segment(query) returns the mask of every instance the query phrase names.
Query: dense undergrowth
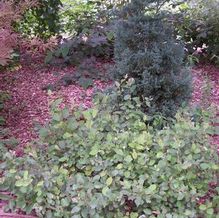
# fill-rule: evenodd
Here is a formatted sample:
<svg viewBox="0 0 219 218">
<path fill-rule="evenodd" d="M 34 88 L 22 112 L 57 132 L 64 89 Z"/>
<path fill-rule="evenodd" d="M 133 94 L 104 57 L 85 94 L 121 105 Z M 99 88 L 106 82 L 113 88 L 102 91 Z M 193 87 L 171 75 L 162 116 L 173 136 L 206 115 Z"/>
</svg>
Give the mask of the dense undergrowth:
<svg viewBox="0 0 219 218">
<path fill-rule="evenodd" d="M 177 114 L 175 119 L 171 120 L 171 124 L 166 124 L 162 117 L 158 117 L 150 126 L 150 118 L 140 111 L 140 102 L 137 98 L 131 99 L 130 96 L 125 96 L 123 102 L 117 100 L 123 96 L 120 87 L 118 92 L 106 95 L 101 93 L 95 97 L 94 105 L 91 109 L 83 110 L 79 108 L 73 111 L 58 108 L 60 100 L 53 102 L 51 106 L 52 110 L 52 119 L 49 124 L 39 130 L 40 140 L 34 145 L 27 147 L 24 156 L 18 157 L 11 151 L 5 153 L 0 166 L 1 172 L 4 176 L 1 180 L 1 190 L 10 191 L 12 197 L 4 196 L 9 199 L 8 209 L 20 208 L 28 213 L 34 210 L 39 217 L 136 217 L 143 215 L 147 217 L 196 217 L 203 214 L 207 217 L 215 217 L 214 212 L 217 212 L 218 202 L 217 190 L 215 189 L 216 179 L 216 173 L 218 169 L 218 157 L 215 149 L 210 146 L 208 133 L 210 133 L 209 116 L 197 116 L 195 121 L 190 118 L 195 115 L 186 110 Z M 211 193 L 205 199 L 205 204 L 201 204 L 201 200 L 207 193 Z M 159 131 L 161 123 L 163 128 Z"/>
</svg>

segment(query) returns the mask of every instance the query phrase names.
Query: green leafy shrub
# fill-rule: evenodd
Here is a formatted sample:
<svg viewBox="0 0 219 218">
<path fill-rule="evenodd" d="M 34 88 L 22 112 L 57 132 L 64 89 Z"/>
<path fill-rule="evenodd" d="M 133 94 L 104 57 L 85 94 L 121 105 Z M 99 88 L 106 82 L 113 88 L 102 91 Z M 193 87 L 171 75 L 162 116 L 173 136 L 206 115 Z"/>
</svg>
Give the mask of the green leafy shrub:
<svg viewBox="0 0 219 218">
<path fill-rule="evenodd" d="M 192 53 L 202 59 L 206 58 L 209 60 L 218 64 L 219 62 L 219 29 L 218 25 L 219 21 L 219 0 L 189 0 L 180 5 L 179 10 L 180 8 L 180 13 L 178 17 L 175 21 L 177 21 L 176 25 L 179 35 L 183 37 L 186 42 L 186 46 L 190 54 Z"/>
<path fill-rule="evenodd" d="M 155 0 L 151 1 L 146 1 L 136 0 L 127 5 L 122 11 L 122 18 L 118 23 L 116 27 L 115 54 L 115 58 L 116 66 L 114 71 L 116 80 L 120 80 L 126 76 L 129 78 L 134 78 L 136 82 L 137 90 L 133 95 L 140 97 L 143 103 L 145 97 L 151 98 L 151 106 L 146 112 L 152 114 L 160 113 L 164 116 L 170 117 L 175 115 L 178 108 L 185 102 L 189 100 L 191 92 L 191 80 L 189 71 L 183 67 L 184 52 L 182 44 L 174 38 L 172 29 L 167 21 L 167 16 L 158 9 L 167 1 L 159 1 Z"/>
<path fill-rule="evenodd" d="M 115 11 L 126 3 L 127 3 L 127 0 L 112 0 L 108 1 L 96 0 L 86 0 L 88 1 L 80 0 L 73 1 L 69 0 L 62 0 L 63 6 L 60 12 L 61 21 L 62 19 L 63 30 L 65 34 L 72 35 L 89 34 L 92 30 L 98 26 L 102 26 L 110 23 L 115 17 Z"/>
<path fill-rule="evenodd" d="M 39 217 L 66 217 L 86 217 L 105 217 L 109 218 L 136 217 L 143 215 L 147 217 L 169 217 L 196 218 L 199 213 L 199 206 L 197 200 L 207 192 L 209 182 L 215 180 L 215 174 L 218 170 L 218 157 L 215 151 L 210 148 L 208 134 L 209 126 L 204 117 L 201 123 L 192 123 L 189 112 L 178 113 L 171 126 L 167 126 L 160 131 L 146 124 L 148 117 L 140 109 L 140 101 L 136 98 L 132 99 L 127 95 L 122 103 L 116 100 L 124 95 L 118 89 L 117 93 L 96 96 L 93 108 L 86 110 L 75 109 L 73 113 L 66 109 L 62 110 L 58 108 L 60 100 L 54 102 L 52 108 L 52 120 L 47 126 L 39 130 L 41 141 L 27 151 L 23 157 L 15 158 L 11 152 L 4 154 L 4 162 L 0 164 L 0 168 L 3 175 L 1 179 L 1 190 L 10 191 L 17 198 L 10 198 L 7 209 L 20 208 L 27 212 L 35 211 Z M 207 205 L 206 210 L 202 210 L 204 206 L 200 206 L 204 215 L 213 211 L 212 206 Z"/>
<path fill-rule="evenodd" d="M 29 37 L 34 36 L 38 36 L 38 37 L 47 39 L 51 36 L 58 34 L 61 28 L 59 12 L 60 8 L 62 4 L 61 0 L 38 0 L 38 6 L 34 8 L 27 10 L 25 14 L 24 13 L 24 18 L 18 23 L 16 25 L 17 30 L 18 30 L 23 34 Z"/>
<path fill-rule="evenodd" d="M 98 7 L 98 3 L 100 3 L 100 1 L 91 1 L 89 0 L 85 2 L 85 1 L 78 0 L 80 1 L 74 1 L 64 0 L 63 3 L 63 7 L 60 13 L 60 15 L 63 25 L 63 30 L 67 33 L 75 35 L 79 35 L 81 33 L 87 33 L 96 25 L 97 21 L 96 22 L 97 17 Z"/>
</svg>

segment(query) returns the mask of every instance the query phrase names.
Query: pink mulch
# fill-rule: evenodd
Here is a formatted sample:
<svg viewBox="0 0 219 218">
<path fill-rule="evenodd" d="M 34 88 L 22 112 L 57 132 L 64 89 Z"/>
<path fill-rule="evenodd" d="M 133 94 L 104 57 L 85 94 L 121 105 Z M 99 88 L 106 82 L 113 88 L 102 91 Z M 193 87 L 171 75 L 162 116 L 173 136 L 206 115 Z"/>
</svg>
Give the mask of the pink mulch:
<svg viewBox="0 0 219 218">
<path fill-rule="evenodd" d="M 200 65 L 202 66 L 195 67 L 192 72 L 193 74 L 193 97 L 192 101 L 200 104 L 201 102 L 203 91 L 203 86 L 205 85 L 204 83 L 206 79 L 205 77 L 208 77 L 209 79 L 210 84 L 211 88 L 211 93 L 208 99 L 208 101 L 214 105 L 217 109 L 218 113 L 219 111 L 219 68 L 216 67 L 211 65 Z"/>
<path fill-rule="evenodd" d="M 37 123 L 44 124 L 49 121 L 50 116 L 48 103 L 52 100 L 61 97 L 66 104 L 73 105 L 77 105 L 81 104 L 85 107 L 91 107 L 92 95 L 95 88 L 84 89 L 78 85 L 71 85 L 67 87 L 62 87 L 60 91 L 54 92 L 50 95 L 45 91 L 41 90 L 45 85 L 53 83 L 57 81 L 66 73 L 72 72 L 73 74 L 76 70 L 75 67 L 68 67 L 62 68 L 58 67 L 40 68 L 36 65 L 30 66 L 25 65 L 18 70 L 11 72 L 0 74 L 0 82 L 1 80 L 0 89 L 9 92 L 12 98 L 5 104 L 5 111 L 6 125 L 10 130 L 12 135 L 20 141 L 20 146 L 22 147 L 33 139 L 36 135 L 33 129 L 36 122 Z M 205 75 L 209 76 L 212 89 L 208 100 L 219 110 L 219 69 L 210 65 L 208 66 L 201 66 L 193 68 L 193 85 L 194 89 L 193 93 L 192 104 L 197 105 L 201 104 L 202 98 Z M 95 83 L 95 87 L 102 89 L 108 84 L 97 80 Z M 219 145 L 219 136 L 214 137 L 214 141 Z M 101 68 L 101 62 L 97 62 L 97 66 Z"/>
<path fill-rule="evenodd" d="M 59 98 L 63 98 L 63 101 L 67 104 L 77 105 L 82 104 L 85 108 L 91 106 L 92 95 L 94 90 L 94 88 L 90 88 L 86 90 L 77 85 L 72 85 L 67 87 L 63 87 L 58 91 L 48 95 L 47 91 L 43 91 L 41 88 L 49 84 L 52 84 L 59 80 L 64 75 L 70 72 L 75 73 L 75 67 L 64 67 L 66 68 L 52 67 L 39 69 L 35 66 L 25 66 L 15 71 L 0 74 L 0 82 L 1 80 L 0 89 L 6 91 L 11 95 L 11 99 L 5 103 L 4 116 L 6 120 L 6 125 L 9 129 L 12 135 L 20 141 L 20 146 L 22 147 L 36 136 L 33 128 L 36 123 L 44 124 L 49 121 L 50 116 L 49 113 L 49 101 Z M 107 86 L 107 83 L 99 81 L 95 81 L 95 88 L 103 89 Z M 101 67 L 101 63 L 97 63 L 97 67 Z"/>
<path fill-rule="evenodd" d="M 208 78 L 208 82 L 210 86 L 211 90 L 209 96 L 207 96 L 207 100 L 211 106 L 212 106 L 216 109 L 217 117 L 218 121 L 219 119 L 219 68 L 216 67 L 211 65 L 201 65 L 192 69 L 194 70 L 192 71 L 193 75 L 193 94 L 192 103 L 193 105 L 197 105 L 202 104 L 202 99 L 203 101 L 202 95 L 204 94 L 203 87 L 206 86 L 205 81 L 206 81 L 206 77 Z M 218 155 L 219 153 L 219 135 L 216 135 L 212 137 L 212 144 L 217 145 L 218 147 Z M 214 124 L 215 126 L 219 126 L 219 124 L 217 120 Z"/>
</svg>

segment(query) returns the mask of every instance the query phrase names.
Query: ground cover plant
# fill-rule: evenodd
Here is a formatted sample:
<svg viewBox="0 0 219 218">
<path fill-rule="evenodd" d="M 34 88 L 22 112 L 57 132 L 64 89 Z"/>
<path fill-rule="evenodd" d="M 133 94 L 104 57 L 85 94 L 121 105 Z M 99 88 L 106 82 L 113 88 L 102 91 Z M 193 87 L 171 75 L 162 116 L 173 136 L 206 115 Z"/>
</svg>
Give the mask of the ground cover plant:
<svg viewBox="0 0 219 218">
<path fill-rule="evenodd" d="M 208 46 L 199 53 L 200 42 L 196 39 L 191 43 L 189 34 L 197 33 L 183 28 L 187 21 L 181 22 L 180 18 L 187 16 L 189 22 L 203 20 L 202 13 L 191 13 L 190 1 L 146 0 L 80 1 L 74 2 L 74 6 L 66 0 L 50 1 L 43 10 L 44 0 L 36 8 L 28 9 L 23 17 L 17 1 L 11 0 L 10 8 L 0 20 L 6 19 L 17 6 L 20 24 L 11 18 L 6 23 L 19 40 L 12 44 L 5 44 L 11 53 L 9 58 L 0 69 L 0 217 L 39 218 L 98 217 L 111 218 L 217 218 L 219 214 L 219 151 L 218 113 L 219 105 L 219 71 L 217 67 L 204 62 L 189 68 L 189 64 L 202 61 L 201 56 L 205 55 L 205 60 L 212 63 L 210 52 L 216 52 L 211 45 L 211 38 L 207 33 Z M 37 4 L 22 0 L 18 3 L 35 7 Z M 210 8 L 215 2 L 206 5 L 198 1 L 199 5 Z M 194 46 L 194 50 L 189 51 L 189 45 Z M 34 13 L 38 8 L 41 13 Z M 40 22 L 45 23 L 38 28 Z M 213 31 L 211 36 L 217 33 Z"/>
<path fill-rule="evenodd" d="M 206 133 L 210 130 L 209 122 L 204 121 L 192 122 L 189 113 L 179 113 L 171 126 L 167 126 L 161 131 L 156 130 L 156 123 L 153 127 L 145 124 L 148 117 L 137 108 L 141 101 L 135 98 L 136 105 L 133 105 L 131 99 L 126 99 L 123 103 L 115 104 L 111 107 L 112 102 L 117 102 L 117 92 L 107 96 L 103 95 L 96 97 L 96 101 L 91 109 L 85 110 L 75 109 L 73 113 L 67 109 L 61 110 L 56 107 L 61 101 L 57 100 L 52 105 L 52 119 L 48 126 L 40 129 L 41 139 L 36 147 L 29 150 L 20 158 L 16 158 L 13 153 L 6 153 L 4 157 L 5 161 L 0 165 L 4 170 L 4 177 L 1 182 L 1 188 L 18 197 L 9 199 L 8 209 L 20 208 L 29 213 L 34 209 L 39 217 L 124 217 L 128 216 L 137 217 L 144 214 L 150 217 L 168 217 L 172 216 L 183 217 L 196 217 L 200 214 L 205 213 L 214 218 L 214 210 L 217 205 L 217 191 L 210 188 L 208 203 L 204 206 L 199 205 L 203 196 L 208 192 L 208 184 L 216 184 L 216 173 L 218 169 L 218 155 L 213 149 L 209 149 L 209 137 Z"/>
</svg>

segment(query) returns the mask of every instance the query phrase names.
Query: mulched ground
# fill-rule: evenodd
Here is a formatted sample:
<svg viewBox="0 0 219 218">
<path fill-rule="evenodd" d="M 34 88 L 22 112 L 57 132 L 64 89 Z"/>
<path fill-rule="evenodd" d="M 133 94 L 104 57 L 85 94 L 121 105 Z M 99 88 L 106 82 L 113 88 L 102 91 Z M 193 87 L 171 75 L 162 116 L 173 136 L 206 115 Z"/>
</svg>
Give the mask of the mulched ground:
<svg viewBox="0 0 219 218">
<path fill-rule="evenodd" d="M 216 116 L 215 122 L 213 125 L 218 129 L 217 132 L 219 132 L 219 80 L 219 68 L 216 67 L 211 65 L 200 65 L 200 66 L 193 68 L 192 72 L 193 78 L 193 93 L 192 104 L 195 106 L 201 105 L 206 108 L 210 106 L 216 111 Z M 219 135 L 214 135 L 216 136 L 212 136 L 212 144 L 217 145 L 218 147 L 218 156 L 219 154 Z"/>
<path fill-rule="evenodd" d="M 73 106 L 81 104 L 86 108 L 91 106 L 92 95 L 96 88 L 103 89 L 107 87 L 110 84 L 99 80 L 95 81 L 95 86 L 84 90 L 81 86 L 74 84 L 66 87 L 62 87 L 60 90 L 56 91 L 49 95 L 47 91 L 41 89 L 46 85 L 57 82 L 64 74 L 71 72 L 73 75 L 76 71 L 76 67 L 43 67 L 38 64 L 24 64 L 22 67 L 14 71 L 5 72 L 0 74 L 0 90 L 8 92 L 11 97 L 5 104 L 4 114 L 3 114 L 6 119 L 6 126 L 10 131 L 13 136 L 19 140 L 19 144 L 17 148 L 18 153 L 20 149 L 37 136 L 34 131 L 34 127 L 36 123 L 44 124 L 49 121 L 50 117 L 49 110 L 49 101 L 62 97 L 64 104 L 73 105 Z M 191 103 L 193 106 L 203 105 L 207 107 L 212 104 L 218 112 L 217 116 L 219 117 L 219 69 L 210 65 L 201 65 L 197 67 L 194 67 L 192 71 L 193 79 L 193 97 Z M 22 215 L 5 214 L 0 209 L 0 217 L 5 218 L 11 217 L 16 218 L 22 218 Z M 211 137 L 214 144 L 218 145 L 218 154 L 219 152 L 219 136 Z M 102 61 L 97 61 L 96 66 L 101 69 L 103 65 Z M 219 125 L 216 123 L 214 125 Z"/>
<path fill-rule="evenodd" d="M 75 67 L 67 67 L 63 68 L 59 67 L 47 67 L 41 68 L 37 65 L 30 66 L 26 65 L 17 70 L 0 74 L 0 90 L 6 91 L 10 94 L 11 98 L 5 105 L 4 116 L 6 119 L 6 125 L 10 130 L 12 135 L 19 140 L 20 146 L 22 147 L 27 143 L 31 141 L 36 135 L 33 129 L 36 123 L 45 124 L 49 119 L 49 103 L 50 101 L 61 97 L 66 104 L 73 105 L 77 105 L 81 104 L 85 107 L 90 107 L 91 105 L 93 91 L 97 88 L 103 89 L 107 86 L 107 82 L 96 81 L 93 88 L 84 89 L 78 85 L 71 85 L 67 87 L 63 87 L 58 91 L 53 92 L 52 95 L 48 95 L 48 92 L 41 89 L 46 85 L 57 82 L 62 76 L 69 72 L 73 74 L 76 72 Z M 193 85 L 194 89 L 193 93 L 192 104 L 195 106 L 208 103 L 214 105 L 219 113 L 219 69 L 210 65 L 208 66 L 201 66 L 193 68 Z M 96 62 L 97 67 L 101 68 L 102 62 Z M 219 146 L 219 137 L 215 137 L 215 139 Z"/>
<path fill-rule="evenodd" d="M 10 99 L 5 103 L 4 108 L 3 115 L 6 120 L 6 126 L 14 137 L 19 140 L 19 147 L 22 147 L 36 137 L 34 130 L 34 124 L 44 124 L 49 121 L 50 116 L 49 111 L 49 102 L 58 98 L 62 98 L 65 105 L 82 105 L 85 109 L 91 106 L 92 97 L 94 90 L 99 89 L 103 90 L 108 84 L 97 79 L 94 83 L 94 86 L 85 90 L 79 85 L 75 84 L 65 87 L 61 87 L 61 89 L 53 92 L 49 95 L 47 91 L 42 89 L 44 87 L 49 84 L 54 84 L 60 80 L 65 74 L 73 74 L 77 71 L 75 67 L 67 67 L 63 68 L 59 67 L 51 67 L 39 68 L 39 66 L 28 66 L 26 65 L 15 71 L 7 72 L 0 74 L 0 81 L 2 81 L 0 85 L 0 90 L 5 91 L 10 94 Z M 103 63 L 97 61 L 96 66 L 98 68 L 102 68 Z"/>
</svg>

